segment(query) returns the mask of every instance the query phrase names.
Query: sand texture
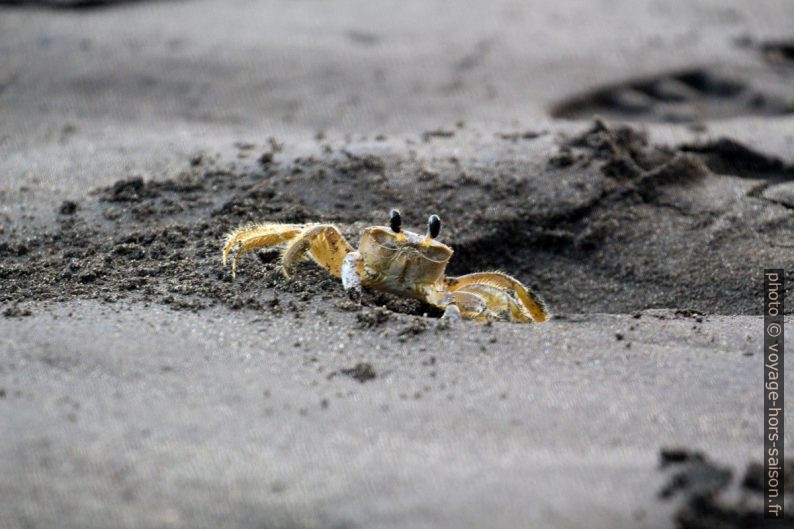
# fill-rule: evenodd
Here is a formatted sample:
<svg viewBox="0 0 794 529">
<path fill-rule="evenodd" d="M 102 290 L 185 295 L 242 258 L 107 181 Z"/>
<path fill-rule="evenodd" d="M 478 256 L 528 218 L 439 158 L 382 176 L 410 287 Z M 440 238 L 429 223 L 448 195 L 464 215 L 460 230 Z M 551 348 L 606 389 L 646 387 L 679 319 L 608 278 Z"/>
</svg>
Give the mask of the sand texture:
<svg viewBox="0 0 794 529">
<path fill-rule="evenodd" d="M 396 2 L 182 1 L 142 2 L 2 2 L 0 6 L 0 427 L 0 528 L 516 528 L 762 528 L 758 465 L 762 451 L 762 275 L 764 267 L 791 269 L 794 228 L 794 6 L 789 1 Z M 366 226 L 387 224 L 389 209 L 400 208 L 406 227 L 420 232 L 432 212 L 442 217 L 441 240 L 455 249 L 448 274 L 501 270 L 518 278 L 546 299 L 555 316 L 544 325 L 449 323 L 429 304 L 372 291 L 351 299 L 337 279 L 306 262 L 285 279 L 275 250 L 246 255 L 234 280 L 220 262 L 220 248 L 228 231 L 250 222 L 333 222 L 354 246 Z"/>
</svg>

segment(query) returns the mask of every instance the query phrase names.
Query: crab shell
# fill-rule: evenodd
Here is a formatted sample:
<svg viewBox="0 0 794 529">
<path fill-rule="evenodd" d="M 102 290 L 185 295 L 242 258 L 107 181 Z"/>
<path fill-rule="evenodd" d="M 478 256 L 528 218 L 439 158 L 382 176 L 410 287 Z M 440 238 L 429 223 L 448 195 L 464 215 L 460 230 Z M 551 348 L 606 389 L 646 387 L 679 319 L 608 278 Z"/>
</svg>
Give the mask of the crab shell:
<svg viewBox="0 0 794 529">
<path fill-rule="evenodd" d="M 393 293 L 426 300 L 430 291 L 443 291 L 443 280 L 446 267 L 454 251 L 448 246 L 429 237 L 405 230 L 396 233 L 386 227 L 374 226 L 363 230 L 358 249 L 361 256 L 359 272 L 364 284 Z"/>
</svg>

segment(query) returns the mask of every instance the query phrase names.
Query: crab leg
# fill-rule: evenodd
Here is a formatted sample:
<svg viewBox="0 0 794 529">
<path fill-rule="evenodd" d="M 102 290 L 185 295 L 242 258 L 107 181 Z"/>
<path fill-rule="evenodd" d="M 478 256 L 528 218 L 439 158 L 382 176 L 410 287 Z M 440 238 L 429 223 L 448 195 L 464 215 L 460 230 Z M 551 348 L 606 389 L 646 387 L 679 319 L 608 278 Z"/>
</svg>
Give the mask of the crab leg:
<svg viewBox="0 0 794 529">
<path fill-rule="evenodd" d="M 222 260 L 224 267 L 227 262 L 229 254 L 233 253 L 231 260 L 232 278 L 236 275 L 237 260 L 244 255 L 259 249 L 279 245 L 297 236 L 304 229 L 306 225 L 292 224 L 266 223 L 268 224 L 249 225 L 238 229 L 228 234 L 226 240 L 223 251 Z"/>
<path fill-rule="evenodd" d="M 519 322 L 542 322 L 548 319 L 549 313 L 545 303 L 534 293 L 513 277 L 496 272 L 475 273 L 453 278 L 448 278 L 448 291 L 452 294 L 464 317 L 471 319 L 486 320 L 492 319 Z M 472 296 L 481 302 L 475 301 Z"/>
<path fill-rule="evenodd" d="M 337 227 L 329 224 L 321 224 L 307 226 L 299 235 L 286 246 L 282 255 L 282 263 L 284 274 L 288 275 L 290 269 L 308 253 L 312 260 L 336 277 L 340 277 L 342 272 L 342 266 L 346 256 L 353 251 L 353 247 L 345 240 Z"/>
<path fill-rule="evenodd" d="M 291 267 L 305 257 L 307 253 L 315 262 L 337 277 L 341 275 L 342 264 L 346 255 L 353 250 L 352 246 L 347 242 L 336 227 L 329 224 L 288 224 L 268 223 L 241 228 L 228 235 L 223 251 L 223 263 L 226 264 L 229 254 L 233 253 L 231 264 L 233 278 L 236 273 L 237 260 L 245 254 L 261 249 L 286 244 L 282 253 L 282 264 L 285 276 Z"/>
</svg>

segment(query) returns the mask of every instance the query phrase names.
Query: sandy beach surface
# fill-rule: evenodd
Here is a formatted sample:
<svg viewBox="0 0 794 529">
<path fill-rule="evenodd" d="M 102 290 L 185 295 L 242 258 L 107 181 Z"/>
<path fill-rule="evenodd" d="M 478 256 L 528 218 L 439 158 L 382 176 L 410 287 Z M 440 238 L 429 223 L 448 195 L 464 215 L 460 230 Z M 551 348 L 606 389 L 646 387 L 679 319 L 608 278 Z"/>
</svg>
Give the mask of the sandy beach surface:
<svg viewBox="0 0 794 529">
<path fill-rule="evenodd" d="M 757 465 L 762 457 L 762 269 L 791 268 L 794 222 L 794 3 L 780 1 L 352 2 L 184 1 L 142 2 L 2 2 L 0 6 L 0 427 L 0 528 L 516 528 L 751 528 L 763 526 Z M 386 224 L 390 208 L 400 208 L 407 226 L 420 231 L 431 212 L 442 217 L 441 239 L 455 250 L 448 273 L 502 270 L 519 278 L 546 299 L 555 316 L 545 324 L 446 322 L 433 306 L 372 291 L 350 300 L 338 281 L 307 262 L 286 279 L 272 250 L 244 257 L 234 281 L 219 260 L 224 234 L 246 222 L 333 222 L 352 243 L 366 226 Z"/>
</svg>

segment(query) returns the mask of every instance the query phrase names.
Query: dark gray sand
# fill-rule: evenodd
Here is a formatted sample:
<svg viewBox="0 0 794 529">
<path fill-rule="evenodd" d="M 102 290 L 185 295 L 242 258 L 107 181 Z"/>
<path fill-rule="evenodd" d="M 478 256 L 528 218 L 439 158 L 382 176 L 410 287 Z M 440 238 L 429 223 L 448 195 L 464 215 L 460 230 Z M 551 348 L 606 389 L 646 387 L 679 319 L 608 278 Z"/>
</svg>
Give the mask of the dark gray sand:
<svg viewBox="0 0 794 529">
<path fill-rule="evenodd" d="M 511 528 L 515 527 L 760 528 L 762 268 L 791 266 L 794 229 L 794 6 L 789 2 L 707 2 L 423 3 L 196 2 L 19 2 L 0 8 L 0 432 L 0 527 Z M 235 282 L 219 263 L 223 234 L 249 221 L 334 222 L 352 242 L 366 225 L 385 224 L 390 207 L 400 208 L 407 226 L 419 229 L 431 212 L 443 218 L 441 239 L 455 249 L 450 274 L 498 269 L 514 275 L 545 297 L 556 316 L 544 325 L 444 323 L 432 306 L 371 291 L 352 302 L 335 279 L 307 263 L 285 280 L 273 251 L 244 257 Z"/>
</svg>

